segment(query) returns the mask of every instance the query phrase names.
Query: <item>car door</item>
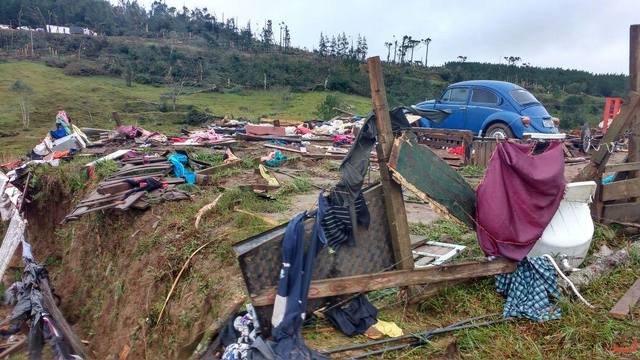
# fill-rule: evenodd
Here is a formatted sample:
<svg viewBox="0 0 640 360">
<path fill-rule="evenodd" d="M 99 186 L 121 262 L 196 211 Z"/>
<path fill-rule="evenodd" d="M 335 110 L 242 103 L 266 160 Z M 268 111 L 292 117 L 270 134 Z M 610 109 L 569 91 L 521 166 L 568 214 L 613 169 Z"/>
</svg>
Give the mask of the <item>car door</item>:
<svg viewBox="0 0 640 360">
<path fill-rule="evenodd" d="M 466 117 L 466 124 L 465 128 L 475 133 L 479 132 L 485 119 L 495 112 L 501 111 L 499 107 L 503 100 L 498 94 L 490 89 L 482 87 L 472 87 L 471 94 L 467 108 Z"/>
<path fill-rule="evenodd" d="M 436 105 L 435 109 L 446 111 L 450 113 L 440 124 L 432 123 L 432 127 L 436 128 L 459 129 L 464 129 L 467 105 L 470 89 L 467 87 L 454 87 L 456 88 L 451 88 L 446 91 Z"/>
</svg>

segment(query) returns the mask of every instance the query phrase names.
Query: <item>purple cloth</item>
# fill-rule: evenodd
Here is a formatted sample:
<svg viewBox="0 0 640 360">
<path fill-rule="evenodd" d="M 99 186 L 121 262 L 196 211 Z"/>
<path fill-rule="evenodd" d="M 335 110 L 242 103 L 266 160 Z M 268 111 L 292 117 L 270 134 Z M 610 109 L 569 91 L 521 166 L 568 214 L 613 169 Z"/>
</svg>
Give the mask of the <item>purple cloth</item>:
<svg viewBox="0 0 640 360">
<path fill-rule="evenodd" d="M 564 178 L 564 153 L 560 142 L 551 143 L 542 154 L 532 155 L 533 145 L 524 145 L 501 142 L 497 147 L 489 163 L 485 177 L 477 190 L 476 229 L 480 245 L 487 256 L 501 256 L 519 261 L 525 257 L 538 240 L 556 212 L 563 197 L 566 182 Z"/>
</svg>

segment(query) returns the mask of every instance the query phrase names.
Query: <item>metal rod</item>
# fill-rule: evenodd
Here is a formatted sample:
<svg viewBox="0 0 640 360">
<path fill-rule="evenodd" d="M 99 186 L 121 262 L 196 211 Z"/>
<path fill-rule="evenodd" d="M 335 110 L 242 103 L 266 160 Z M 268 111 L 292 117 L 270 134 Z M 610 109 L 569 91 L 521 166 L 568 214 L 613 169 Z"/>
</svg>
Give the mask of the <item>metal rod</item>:
<svg viewBox="0 0 640 360">
<path fill-rule="evenodd" d="M 409 334 L 397 337 L 378 340 L 360 344 L 349 345 L 328 350 L 321 353 L 325 354 L 329 354 L 336 353 L 370 347 L 372 346 L 409 339 L 423 338 L 426 334 L 430 334 L 440 330 L 455 328 L 476 321 L 490 317 L 495 316 L 499 314 L 490 314 L 460 321 L 441 328 L 437 328 L 421 332 Z"/>
<path fill-rule="evenodd" d="M 454 326 L 438 329 L 434 329 L 433 331 L 425 333 L 423 337 L 417 339 L 411 342 L 377 350 L 358 355 L 350 358 L 351 359 L 359 359 L 366 358 L 370 356 L 376 355 L 392 351 L 395 351 L 414 346 L 419 346 L 425 344 L 428 340 L 436 335 L 464 329 L 474 328 L 486 326 L 511 320 L 510 318 L 502 319 L 475 324 L 470 324 L 458 326 L 454 327 Z"/>
</svg>

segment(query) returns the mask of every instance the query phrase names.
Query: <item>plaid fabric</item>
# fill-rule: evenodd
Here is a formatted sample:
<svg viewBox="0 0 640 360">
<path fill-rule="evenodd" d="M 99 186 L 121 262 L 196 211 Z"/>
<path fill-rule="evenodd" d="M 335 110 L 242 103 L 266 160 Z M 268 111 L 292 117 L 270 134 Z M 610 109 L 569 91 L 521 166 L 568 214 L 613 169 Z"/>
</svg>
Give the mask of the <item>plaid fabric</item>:
<svg viewBox="0 0 640 360">
<path fill-rule="evenodd" d="M 506 297 L 503 313 L 503 317 L 523 317 L 540 322 L 557 319 L 561 317 L 561 311 L 555 302 L 561 297 L 557 284 L 557 275 L 553 266 L 547 258 L 541 257 L 527 257 L 520 262 L 515 272 L 496 276 L 496 285 L 498 293 Z"/>
</svg>

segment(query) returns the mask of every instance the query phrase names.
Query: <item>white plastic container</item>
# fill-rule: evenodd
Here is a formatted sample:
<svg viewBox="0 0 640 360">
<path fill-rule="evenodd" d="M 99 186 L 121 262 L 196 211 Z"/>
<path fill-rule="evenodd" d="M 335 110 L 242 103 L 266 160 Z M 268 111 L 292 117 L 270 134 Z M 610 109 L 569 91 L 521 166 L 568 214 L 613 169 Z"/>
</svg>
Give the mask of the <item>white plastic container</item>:
<svg viewBox="0 0 640 360">
<path fill-rule="evenodd" d="M 589 206 L 596 189 L 597 184 L 592 181 L 570 183 L 566 185 L 564 197 L 551 221 L 536 244 L 527 256 L 539 256 L 546 254 L 553 256 L 559 263 L 566 255 L 570 266 L 577 267 L 582 263 L 587 254 L 593 237 L 594 227 Z"/>
</svg>

